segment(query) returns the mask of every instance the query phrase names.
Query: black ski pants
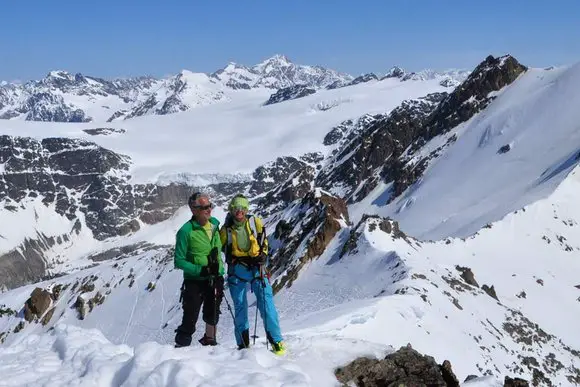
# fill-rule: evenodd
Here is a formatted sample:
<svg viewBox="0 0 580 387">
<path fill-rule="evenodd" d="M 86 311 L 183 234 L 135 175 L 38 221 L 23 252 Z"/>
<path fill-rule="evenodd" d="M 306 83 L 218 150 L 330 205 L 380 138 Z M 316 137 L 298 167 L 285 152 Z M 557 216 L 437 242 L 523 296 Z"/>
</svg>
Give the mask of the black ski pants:
<svg viewBox="0 0 580 387">
<path fill-rule="evenodd" d="M 176 331 L 175 341 L 177 346 L 190 346 L 193 334 L 196 330 L 196 326 L 200 311 L 202 311 L 202 317 L 204 322 L 209 325 L 217 325 L 219 320 L 220 307 L 223 297 L 224 282 L 223 277 L 217 277 L 213 286 L 209 280 L 184 280 L 182 291 L 182 303 L 183 313 L 182 322 Z"/>
</svg>

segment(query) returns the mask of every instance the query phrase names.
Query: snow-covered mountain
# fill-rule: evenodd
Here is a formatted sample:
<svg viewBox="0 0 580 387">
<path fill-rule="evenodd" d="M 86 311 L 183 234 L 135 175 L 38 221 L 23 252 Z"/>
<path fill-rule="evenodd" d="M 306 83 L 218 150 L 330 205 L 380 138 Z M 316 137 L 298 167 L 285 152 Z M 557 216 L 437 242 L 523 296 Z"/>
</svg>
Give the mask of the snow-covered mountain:
<svg viewBox="0 0 580 387">
<path fill-rule="evenodd" d="M 208 383 L 221 384 L 337 386 L 337 379 L 377 378 L 400 375 L 389 382 L 476 386 L 518 385 L 504 377 L 522 377 L 534 385 L 580 385 L 580 345 L 576 327 L 580 309 L 580 207 L 576 196 L 580 189 L 580 111 L 580 64 L 550 69 L 528 68 L 510 56 L 489 56 L 454 88 L 443 84 L 441 76 L 405 79 L 403 71 L 392 71 L 390 76 L 367 77 L 347 87 L 317 86 L 316 92 L 263 106 L 271 90 L 239 87 L 248 94 L 174 115 L 158 115 L 110 123 L 109 127 L 16 121 L 0 122 L 0 218 L 0 268 L 5 291 L 0 296 L 0 374 L 10 376 L 8 384 L 188 385 Z M 203 184 L 218 206 L 213 214 L 223 221 L 225 201 L 239 191 L 251 196 L 254 210 L 265 218 L 272 250 L 270 268 L 284 333 L 290 349 L 288 356 L 276 358 L 265 350 L 262 336 L 250 351 L 235 351 L 229 312 L 224 304 L 216 348 L 172 349 L 173 332 L 181 317 L 178 296 L 181 273 L 172 267 L 172 248 L 175 232 L 189 217 L 185 201 L 190 192 Z M 407 345 L 434 358 L 421 365 Z M 383 362 L 365 366 L 363 356 L 385 358 Z M 26 372 L 40 362 L 48 365 L 32 373 Z M 405 370 L 392 371 L 392 358 Z"/>
<path fill-rule="evenodd" d="M 0 86 L 0 119 L 22 119 L 30 121 L 76 122 L 103 121 L 120 108 L 130 105 L 138 101 L 141 96 L 157 87 L 158 81 L 151 77 L 145 77 L 122 79 L 110 81 L 80 74 L 73 75 L 65 71 L 50 71 L 44 79 L 36 81 L 30 81 L 20 85 L 10 84 Z"/>
<path fill-rule="evenodd" d="M 264 87 L 272 89 L 280 89 L 298 85 L 301 85 L 317 89 L 322 88 L 336 82 L 346 82 L 354 78 L 350 75 L 320 66 L 312 66 L 295 64 L 286 56 L 278 54 L 262 62 L 251 67 L 246 67 L 235 63 L 231 63 L 224 68 L 214 72 L 211 76 L 219 80 L 230 87 L 238 89 L 247 89 L 259 87 Z"/>
<path fill-rule="evenodd" d="M 60 122 L 89 122 L 100 123 L 124 120 L 146 115 L 166 115 L 216 103 L 227 102 L 241 93 L 257 90 L 270 94 L 288 93 L 287 89 L 300 88 L 307 90 L 333 89 L 379 79 L 375 74 L 356 77 L 320 66 L 311 66 L 292 63 L 286 56 L 278 54 L 250 67 L 233 63 L 210 74 L 200 73 L 183 70 L 176 75 L 161 79 L 148 76 L 134 78 L 107 80 L 78 73 L 74 75 L 62 70 L 49 72 L 44 79 L 17 84 L 3 82 L 0 86 L 0 119 Z M 445 87 L 453 88 L 463 79 L 466 72 L 438 73 L 430 70 L 416 74 L 407 74 L 401 69 L 400 80 L 426 80 L 439 79 Z"/>
<path fill-rule="evenodd" d="M 127 119 L 140 116 L 153 114 L 158 115 L 162 115 L 185 111 L 197 106 L 203 106 L 229 99 L 224 92 L 224 87 L 220 84 L 215 82 L 205 74 L 201 73 L 193 73 L 184 69 L 177 75 L 162 81 L 160 87 L 149 94 L 145 100 L 133 107 L 127 111 L 123 110 L 115 112 L 107 121 L 110 122 L 119 119 Z"/>
<path fill-rule="evenodd" d="M 392 66 L 385 74 L 381 76 L 381 79 L 390 78 L 399 78 L 403 81 L 414 80 L 424 80 L 440 78 L 442 83 L 444 83 L 450 86 L 457 86 L 469 76 L 470 71 L 457 69 L 451 69 L 443 71 L 438 71 L 430 69 L 426 69 L 416 72 L 409 72 L 398 66 Z"/>
</svg>

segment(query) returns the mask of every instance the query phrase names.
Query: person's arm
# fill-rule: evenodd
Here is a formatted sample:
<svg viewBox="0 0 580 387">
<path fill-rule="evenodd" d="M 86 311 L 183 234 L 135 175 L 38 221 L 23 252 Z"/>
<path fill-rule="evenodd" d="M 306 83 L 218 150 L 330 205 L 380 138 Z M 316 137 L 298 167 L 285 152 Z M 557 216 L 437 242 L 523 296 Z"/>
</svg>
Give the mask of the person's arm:
<svg viewBox="0 0 580 387">
<path fill-rule="evenodd" d="M 187 249 L 189 241 L 189 235 L 188 230 L 180 229 L 176 236 L 176 241 L 174 259 L 174 266 L 179 269 L 183 270 L 184 274 L 190 277 L 199 277 L 201 270 L 201 266 L 193 263 L 187 260 Z"/>
<path fill-rule="evenodd" d="M 264 239 L 261 252 L 266 255 L 268 254 L 269 248 L 267 236 L 265 233 L 266 231 L 264 228 L 262 221 L 259 217 L 256 217 L 255 219 L 256 223 L 256 227 L 258 231 L 259 230 L 263 233 L 264 233 L 263 237 Z"/>
<path fill-rule="evenodd" d="M 225 230 L 225 225 L 220 228 L 219 230 L 219 234 L 215 236 L 213 241 L 212 242 L 212 247 L 216 247 L 218 252 L 219 275 L 222 276 L 225 274 L 224 264 L 221 252 L 224 245 L 225 247 L 224 240 L 228 238 L 227 237 L 226 228 Z M 219 224 L 215 226 L 219 228 Z"/>
<path fill-rule="evenodd" d="M 222 246 L 221 250 L 225 252 L 225 248 L 227 241 L 227 231 L 225 226 L 226 225 L 222 226 L 219 232 L 220 237 L 220 241 Z"/>
</svg>

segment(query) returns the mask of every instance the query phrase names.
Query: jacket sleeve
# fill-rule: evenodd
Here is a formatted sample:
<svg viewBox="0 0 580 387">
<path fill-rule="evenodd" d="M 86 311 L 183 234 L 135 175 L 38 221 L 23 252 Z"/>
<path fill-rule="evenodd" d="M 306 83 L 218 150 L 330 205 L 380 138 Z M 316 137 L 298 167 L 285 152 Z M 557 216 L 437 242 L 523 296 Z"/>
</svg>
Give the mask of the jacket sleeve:
<svg viewBox="0 0 580 387">
<path fill-rule="evenodd" d="M 225 248 L 227 240 L 227 231 L 225 226 L 226 225 L 222 226 L 219 232 L 220 237 L 220 241 L 222 246 L 221 250 L 225 252 Z"/>
<path fill-rule="evenodd" d="M 256 223 L 256 227 L 258 232 L 266 232 L 265 228 L 264 228 L 262 220 L 258 217 L 255 218 Z M 267 255 L 269 251 L 267 234 L 264 235 L 264 240 L 262 248 L 262 252 Z"/>
<path fill-rule="evenodd" d="M 201 270 L 201 266 L 193 263 L 187 260 L 188 232 L 180 228 L 176 236 L 176 241 L 174 259 L 174 264 L 176 268 L 183 270 L 184 274 L 185 274 L 191 277 L 199 277 Z"/>
<path fill-rule="evenodd" d="M 212 242 L 212 248 L 217 246 L 218 251 L 222 252 L 223 241 L 222 230 L 225 234 L 225 227 L 220 228 L 218 233 L 217 231 Z M 219 263 L 218 261 L 219 269 L 219 275 L 224 275 L 225 273 L 224 265 L 221 253 L 218 253 L 218 257 Z"/>
</svg>

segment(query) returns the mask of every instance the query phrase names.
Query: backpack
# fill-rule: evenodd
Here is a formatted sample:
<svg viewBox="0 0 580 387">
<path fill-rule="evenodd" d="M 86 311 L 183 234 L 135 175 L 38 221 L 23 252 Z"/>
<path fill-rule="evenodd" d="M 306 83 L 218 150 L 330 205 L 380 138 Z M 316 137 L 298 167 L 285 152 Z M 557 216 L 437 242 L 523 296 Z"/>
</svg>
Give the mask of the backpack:
<svg viewBox="0 0 580 387">
<path fill-rule="evenodd" d="M 226 230 L 227 236 L 226 243 L 224 247 L 224 251 L 226 256 L 226 263 L 230 264 L 232 260 L 231 251 L 232 238 L 231 233 L 231 227 L 233 224 L 233 216 L 228 212 L 224 223 Z M 266 233 L 266 229 L 264 225 L 262 225 L 262 232 L 258 234 L 255 218 L 253 214 L 247 214 L 246 217 L 249 223 L 250 229 L 253 235 L 258 242 L 260 252 L 262 251 Z"/>
</svg>

